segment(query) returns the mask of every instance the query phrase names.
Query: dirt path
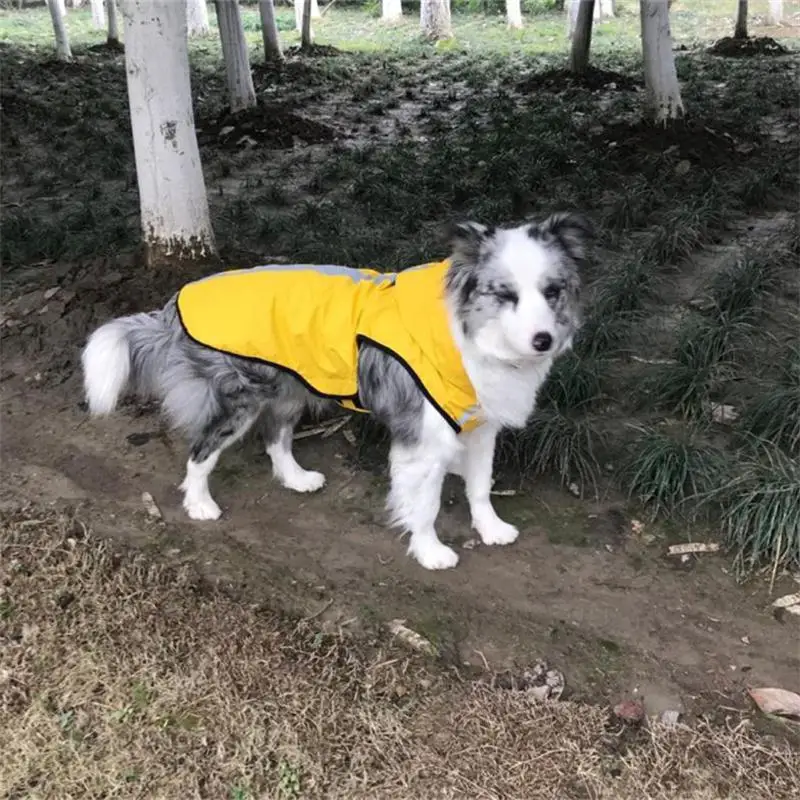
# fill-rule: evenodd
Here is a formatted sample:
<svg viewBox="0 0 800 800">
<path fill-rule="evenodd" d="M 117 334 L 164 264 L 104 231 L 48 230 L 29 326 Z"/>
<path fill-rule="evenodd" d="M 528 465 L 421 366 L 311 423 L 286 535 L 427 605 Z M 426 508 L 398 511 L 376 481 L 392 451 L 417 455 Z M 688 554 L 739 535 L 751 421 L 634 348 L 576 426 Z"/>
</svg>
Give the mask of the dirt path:
<svg viewBox="0 0 800 800">
<path fill-rule="evenodd" d="M 529 486 L 515 497 L 497 497 L 498 510 L 523 528 L 521 540 L 509 549 L 464 548 L 458 569 L 444 573 L 428 573 L 406 557 L 404 543 L 381 525 L 384 476 L 355 469 L 350 445 L 339 435 L 328 440 L 309 438 L 299 443 L 298 460 L 328 473 L 328 487 L 318 496 L 298 498 L 274 484 L 255 440 L 226 455 L 212 482 L 225 514 L 219 523 L 196 524 L 184 518 L 177 489 L 185 457 L 183 443 L 162 432 L 157 416 L 128 407 L 111 420 L 91 421 L 79 407 L 80 383 L 75 374 L 57 388 L 38 387 L 36 364 L 21 358 L 4 361 L 2 432 L 3 459 L 0 500 L 7 507 L 23 502 L 78 505 L 96 532 L 158 553 L 169 562 L 188 561 L 257 602 L 274 601 L 323 618 L 329 625 L 368 629 L 397 616 L 437 643 L 448 657 L 480 667 L 522 667 L 544 657 L 565 672 L 572 695 L 597 701 L 641 694 L 652 711 L 675 707 L 694 712 L 741 701 L 744 684 L 794 686 L 800 664 L 792 633 L 769 613 L 766 586 L 761 582 L 740 588 L 725 570 L 725 559 L 707 556 L 684 570 L 663 558 L 663 540 L 648 544 L 635 536 L 621 506 L 582 501 L 545 484 Z M 463 494 L 453 482 L 440 523 L 442 539 L 462 544 L 471 538 Z M 141 500 L 142 491 L 151 492 L 163 511 L 165 523 L 148 521 Z"/>
</svg>

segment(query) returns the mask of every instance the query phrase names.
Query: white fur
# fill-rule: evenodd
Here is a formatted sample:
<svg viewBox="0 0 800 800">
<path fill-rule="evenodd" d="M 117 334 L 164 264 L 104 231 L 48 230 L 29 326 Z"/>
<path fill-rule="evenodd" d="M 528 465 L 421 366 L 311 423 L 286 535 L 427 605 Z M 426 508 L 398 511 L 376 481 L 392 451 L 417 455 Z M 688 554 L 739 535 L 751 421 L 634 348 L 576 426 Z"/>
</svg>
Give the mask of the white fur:
<svg viewBox="0 0 800 800">
<path fill-rule="evenodd" d="M 128 383 L 131 368 L 126 326 L 122 322 L 115 320 L 97 329 L 90 337 L 82 354 L 85 394 L 91 415 L 105 415 L 113 412 L 121 395 Z"/>
<path fill-rule="evenodd" d="M 266 451 L 270 458 L 272 463 L 274 477 L 286 488 L 301 493 L 317 492 L 325 485 L 326 479 L 324 473 L 306 470 L 297 463 L 292 452 L 292 428 L 284 427 L 279 432 L 275 442 L 266 447 Z"/>
<path fill-rule="evenodd" d="M 217 462 L 221 451 L 217 451 L 204 461 L 199 463 L 189 459 L 185 478 L 180 487 L 184 494 L 183 506 L 190 518 L 196 520 L 217 520 L 221 515 L 221 510 L 210 494 L 208 479 Z"/>
<path fill-rule="evenodd" d="M 420 444 L 410 446 L 394 443 L 391 448 L 390 457 L 391 486 L 388 502 L 391 524 L 411 533 L 408 552 L 426 569 L 443 569 L 453 567 L 458 563 L 458 556 L 454 550 L 441 543 L 437 536 L 434 525 L 439 512 L 443 482 L 448 468 L 457 458 L 462 446 L 455 433 L 437 411 L 426 401 L 423 416 Z"/>
</svg>

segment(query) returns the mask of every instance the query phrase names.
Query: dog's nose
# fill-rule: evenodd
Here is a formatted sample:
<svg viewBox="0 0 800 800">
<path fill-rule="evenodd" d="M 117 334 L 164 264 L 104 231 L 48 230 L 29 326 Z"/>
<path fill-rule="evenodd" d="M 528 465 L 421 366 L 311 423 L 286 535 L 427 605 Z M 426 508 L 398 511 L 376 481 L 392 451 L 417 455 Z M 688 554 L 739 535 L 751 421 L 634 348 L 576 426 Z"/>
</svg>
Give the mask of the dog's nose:
<svg viewBox="0 0 800 800">
<path fill-rule="evenodd" d="M 534 350 L 541 352 L 546 352 L 551 348 L 553 340 L 551 334 L 544 332 L 539 332 L 534 335 L 532 342 Z"/>
</svg>

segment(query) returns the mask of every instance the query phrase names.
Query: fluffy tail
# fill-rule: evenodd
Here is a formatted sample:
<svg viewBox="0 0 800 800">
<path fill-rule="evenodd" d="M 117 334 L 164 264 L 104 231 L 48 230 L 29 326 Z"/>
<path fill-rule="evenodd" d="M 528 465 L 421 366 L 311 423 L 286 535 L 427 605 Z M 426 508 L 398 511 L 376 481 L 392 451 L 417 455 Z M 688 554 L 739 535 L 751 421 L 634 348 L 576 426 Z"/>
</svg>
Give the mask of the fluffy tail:
<svg viewBox="0 0 800 800">
<path fill-rule="evenodd" d="M 129 381 L 131 370 L 131 360 L 128 318 L 119 318 L 103 325 L 92 333 L 82 353 L 82 361 L 85 393 L 90 413 L 94 415 L 104 415 L 113 412 Z"/>
</svg>

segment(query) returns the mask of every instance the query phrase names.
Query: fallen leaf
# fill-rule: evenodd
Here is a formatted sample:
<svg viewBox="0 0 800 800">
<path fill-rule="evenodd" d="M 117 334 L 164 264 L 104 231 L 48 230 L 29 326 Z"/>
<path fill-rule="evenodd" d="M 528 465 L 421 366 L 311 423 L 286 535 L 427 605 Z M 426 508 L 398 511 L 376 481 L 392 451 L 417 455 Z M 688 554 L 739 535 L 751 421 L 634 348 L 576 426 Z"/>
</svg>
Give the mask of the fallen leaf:
<svg viewBox="0 0 800 800">
<path fill-rule="evenodd" d="M 734 406 L 726 404 L 712 403 L 711 406 L 711 412 L 713 421 L 719 424 L 735 422 L 739 415 Z"/>
<path fill-rule="evenodd" d="M 782 596 L 773 601 L 772 606 L 778 608 L 785 608 L 799 604 L 800 604 L 800 593 L 795 593 Z"/>
<path fill-rule="evenodd" d="M 463 543 L 462 546 L 463 549 L 471 550 L 475 548 L 479 543 L 478 539 L 472 538 Z"/>
<path fill-rule="evenodd" d="M 658 718 L 661 723 L 667 726 L 672 727 L 678 723 L 681 712 L 677 710 L 671 709 L 662 711 Z"/>
<path fill-rule="evenodd" d="M 645 713 L 644 708 L 642 703 L 637 701 L 625 700 L 613 707 L 613 715 L 629 724 L 635 724 L 639 723 L 644 719 Z"/>
<path fill-rule="evenodd" d="M 720 543 L 714 543 L 690 542 L 690 543 L 679 544 L 670 546 L 668 550 L 668 555 L 681 555 L 693 553 L 718 552 L 720 548 Z"/>
<path fill-rule="evenodd" d="M 516 496 L 517 492 L 513 489 L 503 489 L 501 490 L 494 490 L 490 491 L 490 495 L 497 496 L 506 496 L 504 497 L 512 496 Z"/>
<path fill-rule="evenodd" d="M 800 722 L 800 695 L 790 691 L 778 688 L 748 688 L 747 691 L 758 707 L 764 713 L 795 718 Z"/>
<path fill-rule="evenodd" d="M 405 620 L 401 619 L 395 619 L 388 623 L 388 630 L 405 645 L 415 650 L 434 656 L 439 655 L 436 647 L 428 640 L 405 625 Z"/>
<path fill-rule="evenodd" d="M 162 520 L 163 516 L 152 495 L 148 492 L 144 492 L 142 495 L 142 501 L 145 507 L 147 514 L 152 518 Z"/>
</svg>

